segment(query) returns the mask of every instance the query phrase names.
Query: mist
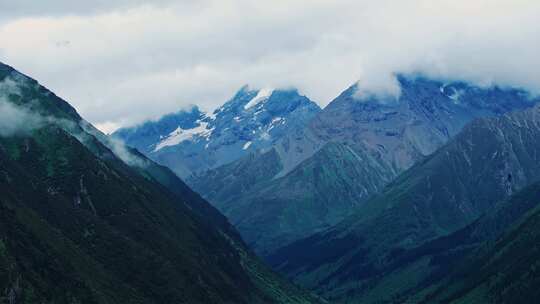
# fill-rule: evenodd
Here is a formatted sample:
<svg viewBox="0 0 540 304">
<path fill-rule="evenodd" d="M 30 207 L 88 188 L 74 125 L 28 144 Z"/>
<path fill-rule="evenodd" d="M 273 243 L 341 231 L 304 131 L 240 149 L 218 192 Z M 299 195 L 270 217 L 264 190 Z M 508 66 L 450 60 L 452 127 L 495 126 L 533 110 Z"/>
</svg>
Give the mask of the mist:
<svg viewBox="0 0 540 304">
<path fill-rule="evenodd" d="M 24 108 L 16 106 L 8 101 L 4 97 L 0 97 L 0 136 L 4 137 L 27 134 L 31 131 L 43 125 L 44 121 L 41 117 L 30 112 Z"/>
</svg>

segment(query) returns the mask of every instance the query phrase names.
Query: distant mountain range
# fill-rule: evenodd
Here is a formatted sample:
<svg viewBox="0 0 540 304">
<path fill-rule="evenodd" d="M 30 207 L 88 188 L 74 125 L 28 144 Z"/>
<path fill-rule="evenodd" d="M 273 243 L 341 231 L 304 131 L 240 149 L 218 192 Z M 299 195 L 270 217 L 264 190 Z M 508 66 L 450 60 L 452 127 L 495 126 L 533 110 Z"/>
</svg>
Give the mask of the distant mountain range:
<svg viewBox="0 0 540 304">
<path fill-rule="evenodd" d="M 215 166 L 206 166 L 187 177 L 187 182 L 229 218 L 250 246 L 274 267 L 298 283 L 315 291 L 332 302 L 344 303 L 461 302 L 519 298 L 518 291 L 522 287 L 530 294 L 536 293 L 519 275 L 532 275 L 530 269 L 499 269 L 496 263 L 511 263 L 509 255 L 498 256 L 496 246 L 505 246 L 514 254 L 530 261 L 538 261 L 538 254 L 528 254 L 520 244 L 531 244 L 535 239 L 513 234 L 509 229 L 521 221 L 532 227 L 535 215 L 527 215 L 539 203 L 532 197 L 537 188 L 526 187 L 540 180 L 540 111 L 538 99 L 519 89 L 475 86 L 464 82 L 443 82 L 419 76 L 397 75 L 401 95 L 397 97 L 360 94 L 358 85 L 351 86 L 321 111 L 311 109 L 300 123 L 289 127 L 271 140 L 257 144 L 247 153 L 239 153 Z M 246 115 L 253 115 L 248 109 L 254 104 L 262 104 L 269 91 L 252 92 L 237 108 Z M 167 155 L 184 161 L 180 147 Z M 510 282 L 493 281 L 500 270 Z M 228 109 L 245 89 L 220 109 Z M 224 121 L 223 129 L 235 123 L 234 117 Z M 168 140 L 164 137 L 161 142 L 149 144 L 155 148 Z M 206 145 L 212 145 L 213 138 L 203 137 Z M 484 265 L 478 272 L 469 269 L 479 264 Z M 209 119 L 194 110 L 199 120 Z M 147 155 L 155 158 L 155 151 L 146 151 Z M 502 293 L 499 288 L 509 288 L 508 294 Z M 491 263 L 478 257 L 489 256 Z M 277 116 L 270 116 L 267 121 L 274 121 Z"/>
<path fill-rule="evenodd" d="M 80 117 L 74 108 L 35 81 L 4 64 L 0 64 L 0 115 L 2 119 L 0 137 L 0 301 L 7 303 L 315 303 L 319 300 L 285 281 L 262 264 L 244 244 L 236 231 L 220 213 L 189 188 L 170 170 L 153 162 L 138 152 L 104 135 Z"/>
<path fill-rule="evenodd" d="M 226 215 L 238 229 L 249 245 L 262 255 L 267 255 L 287 243 L 333 226 L 359 207 L 374 194 L 378 193 L 401 173 L 435 151 L 453 137 L 469 122 L 476 118 L 501 115 L 508 112 L 531 107 L 536 101 L 529 98 L 527 93 L 518 89 L 482 88 L 461 82 L 441 82 L 417 76 L 402 76 L 397 77 L 401 88 L 400 97 L 359 96 L 357 84 L 346 90 L 310 121 L 305 128 L 293 130 L 281 139 L 269 150 L 263 150 L 230 164 L 213 169 L 186 181 Z"/>
<path fill-rule="evenodd" d="M 536 206 L 540 201 L 529 194 L 524 196 L 518 191 L 540 180 L 540 106 L 531 109 L 515 112 L 498 117 L 477 120 L 471 123 L 451 141 L 433 154 L 415 165 L 387 186 L 384 191 L 365 202 L 350 216 L 332 228 L 282 248 L 267 259 L 277 268 L 303 284 L 319 291 L 330 300 L 367 303 L 392 302 L 412 292 L 428 292 L 424 288 L 453 268 L 448 266 L 463 258 L 473 245 L 482 241 L 495 239 L 530 209 Z M 500 207 L 496 203 L 513 196 Z M 446 289 L 436 295 L 448 294 Z"/>
<path fill-rule="evenodd" d="M 118 130 L 112 136 L 122 140 L 128 145 L 138 149 L 146 155 L 161 164 L 168 166 L 179 176 L 183 178 L 188 178 L 206 171 L 229 163 L 260 149 L 267 149 L 271 147 L 281 138 L 295 128 L 301 128 L 319 112 L 320 108 L 306 97 L 299 94 L 297 90 L 277 90 L 267 89 L 253 90 L 245 86 L 236 93 L 234 97 L 211 114 L 203 113 L 196 105 L 191 109 L 167 115 L 156 121 L 149 121 L 138 126 Z"/>
</svg>

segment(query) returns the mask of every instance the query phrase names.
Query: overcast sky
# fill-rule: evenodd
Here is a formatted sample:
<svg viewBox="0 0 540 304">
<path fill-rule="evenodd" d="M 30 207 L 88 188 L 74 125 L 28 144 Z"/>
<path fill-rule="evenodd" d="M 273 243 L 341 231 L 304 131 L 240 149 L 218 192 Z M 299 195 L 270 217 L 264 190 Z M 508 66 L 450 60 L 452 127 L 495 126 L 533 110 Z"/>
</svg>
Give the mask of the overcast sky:
<svg viewBox="0 0 540 304">
<path fill-rule="evenodd" d="M 304 94 L 323 106 L 357 80 L 366 92 L 398 94 L 392 74 L 416 72 L 443 79 L 462 79 L 485 85 L 493 84 L 522 87 L 540 93 L 540 0 L 397 0 L 393 1 L 377 0 L 214 0 L 152 1 L 133 0 L 83 1 L 61 0 L 36 1 L 30 0 L 0 1 L 0 60 L 33 77 L 75 106 L 83 116 L 103 130 L 110 131 L 119 126 L 131 125 L 195 103 L 205 109 L 212 109 L 226 101 L 245 83 L 255 87 L 296 87 Z"/>
</svg>

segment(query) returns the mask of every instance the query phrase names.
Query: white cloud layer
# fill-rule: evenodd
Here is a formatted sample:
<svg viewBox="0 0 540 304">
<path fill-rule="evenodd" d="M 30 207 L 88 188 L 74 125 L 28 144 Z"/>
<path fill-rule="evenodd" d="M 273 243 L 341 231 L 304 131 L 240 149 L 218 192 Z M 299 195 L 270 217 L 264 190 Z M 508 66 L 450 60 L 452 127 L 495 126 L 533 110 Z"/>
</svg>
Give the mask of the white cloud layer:
<svg viewBox="0 0 540 304">
<path fill-rule="evenodd" d="M 466 80 L 485 85 L 493 84 L 524 87 L 536 93 L 540 93 L 540 0 L 406 0 L 402 1 L 368 0 L 291 0 L 261 1 L 239 0 L 133 1 L 99 1 L 74 5 L 72 1 L 50 0 L 44 8 L 27 0 L 0 5 L 0 60 L 32 76 L 73 104 L 85 118 L 107 130 L 153 118 L 191 104 L 197 104 L 207 109 L 214 108 L 231 96 L 243 84 L 261 87 L 298 87 L 300 91 L 324 106 L 350 84 L 358 80 L 363 91 L 374 93 L 397 93 L 393 73 L 420 72 L 436 78 Z"/>
</svg>

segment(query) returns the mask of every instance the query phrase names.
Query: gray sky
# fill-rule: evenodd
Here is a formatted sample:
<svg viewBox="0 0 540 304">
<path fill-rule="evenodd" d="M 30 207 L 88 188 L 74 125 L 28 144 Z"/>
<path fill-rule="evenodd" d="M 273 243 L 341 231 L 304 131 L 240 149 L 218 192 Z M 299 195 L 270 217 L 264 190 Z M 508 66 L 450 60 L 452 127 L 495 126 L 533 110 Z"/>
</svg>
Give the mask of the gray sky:
<svg viewBox="0 0 540 304">
<path fill-rule="evenodd" d="M 540 0 L 406 0 L 396 1 L 374 0 L 195 0 L 173 1 L 113 0 L 107 1 L 33 0 L 0 1 L 0 60 L 31 76 L 73 104 L 83 116 L 105 131 L 153 118 L 195 103 L 206 109 L 212 109 L 224 102 L 244 83 L 256 87 L 294 87 L 323 106 L 356 80 L 367 93 L 399 94 L 392 75 L 397 72 L 420 72 L 436 78 L 469 80 L 482 85 L 494 84 L 523 87 L 536 93 L 540 93 Z"/>
</svg>

